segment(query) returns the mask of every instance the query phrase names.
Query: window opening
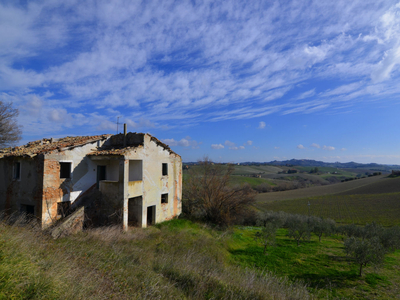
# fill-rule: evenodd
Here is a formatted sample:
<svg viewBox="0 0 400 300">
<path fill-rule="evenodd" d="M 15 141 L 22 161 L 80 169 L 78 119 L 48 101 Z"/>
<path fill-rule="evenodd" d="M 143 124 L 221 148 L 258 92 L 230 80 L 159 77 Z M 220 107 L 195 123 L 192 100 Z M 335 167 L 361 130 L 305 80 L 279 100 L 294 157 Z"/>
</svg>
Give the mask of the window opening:
<svg viewBox="0 0 400 300">
<path fill-rule="evenodd" d="M 15 162 L 14 165 L 13 179 L 19 180 L 20 178 L 20 169 L 21 165 L 20 162 Z"/>
<path fill-rule="evenodd" d="M 60 178 L 65 178 L 67 179 L 71 178 L 71 162 L 60 162 Z"/>
<path fill-rule="evenodd" d="M 58 202 L 57 205 L 57 215 L 60 216 L 65 217 L 69 212 L 71 205 L 71 201 L 66 201 L 64 202 Z"/>
<path fill-rule="evenodd" d="M 168 203 L 168 194 L 162 194 L 161 197 L 161 203 L 163 204 Z"/>
<path fill-rule="evenodd" d="M 164 176 L 168 175 L 168 165 L 167 163 L 163 163 L 162 166 L 162 175 Z"/>
</svg>

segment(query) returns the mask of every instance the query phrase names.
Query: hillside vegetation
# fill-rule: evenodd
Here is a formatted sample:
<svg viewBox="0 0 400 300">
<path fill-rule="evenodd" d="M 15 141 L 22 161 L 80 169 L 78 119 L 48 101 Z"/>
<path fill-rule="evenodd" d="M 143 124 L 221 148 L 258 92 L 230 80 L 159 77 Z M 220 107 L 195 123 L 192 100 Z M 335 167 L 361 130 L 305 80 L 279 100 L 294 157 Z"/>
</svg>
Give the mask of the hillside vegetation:
<svg viewBox="0 0 400 300">
<path fill-rule="evenodd" d="M 308 214 L 321 217 L 333 219 L 339 223 L 366 225 L 364 224 L 374 222 L 387 226 L 400 225 L 400 193 L 389 193 L 387 194 L 355 195 L 331 195 L 288 200 L 283 200 L 271 202 L 257 202 L 255 206 L 262 211 L 283 211 L 289 213 L 308 215 Z"/>
<path fill-rule="evenodd" d="M 306 188 L 286 191 L 270 193 L 261 193 L 256 196 L 257 202 L 270 202 L 280 200 L 297 199 L 307 197 L 311 197 L 328 195 L 347 192 L 349 193 L 353 190 L 360 188 L 367 187 L 373 183 L 378 182 L 385 182 L 382 180 L 395 180 L 393 179 L 388 179 L 381 175 L 345 182 L 329 185 L 321 186 L 317 186 Z M 395 181 L 391 181 L 394 190 L 397 186 L 397 191 L 400 192 L 400 186 Z M 384 189 L 379 189 L 380 193 L 385 193 Z M 378 189 L 379 185 L 374 188 Z"/>
<path fill-rule="evenodd" d="M 304 285 L 291 283 L 286 279 L 253 269 L 239 266 L 233 262 L 226 243 L 232 238 L 228 231 L 221 232 L 183 220 L 174 220 L 146 229 L 134 228 L 125 234 L 115 227 L 87 230 L 76 235 L 56 240 L 50 238 L 34 227 L 11 226 L 0 222 L 0 299 L 308 299 L 312 298 Z"/>
<path fill-rule="evenodd" d="M 400 224 L 400 178 L 389 178 L 382 176 L 371 177 L 327 186 L 314 187 L 281 192 L 257 194 L 255 207 L 262 211 L 284 211 L 289 213 L 308 214 L 327 218 L 331 218 L 340 223 L 353 223 L 363 225 L 374 221 L 386 226 L 390 226 Z"/>
</svg>

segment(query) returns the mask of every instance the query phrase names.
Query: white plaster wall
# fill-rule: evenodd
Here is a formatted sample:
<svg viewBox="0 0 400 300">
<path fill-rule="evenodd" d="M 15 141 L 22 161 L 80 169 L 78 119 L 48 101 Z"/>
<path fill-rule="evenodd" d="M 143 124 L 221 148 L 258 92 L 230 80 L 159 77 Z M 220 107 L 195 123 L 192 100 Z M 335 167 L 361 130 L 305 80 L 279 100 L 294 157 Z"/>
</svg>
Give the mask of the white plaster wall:
<svg viewBox="0 0 400 300">
<path fill-rule="evenodd" d="M 181 213 L 181 183 L 180 178 L 182 165 L 180 157 L 174 154 L 170 154 L 170 152 L 159 146 L 147 135 L 144 136 L 144 147 L 137 148 L 136 150 L 128 155 L 128 159 L 143 159 L 143 221 L 142 226 L 145 227 L 147 218 L 147 207 L 155 205 L 156 207 L 156 222 L 161 222 Z M 167 204 L 161 204 L 161 194 L 165 193 L 169 193 L 169 199 Z M 162 173 L 162 163 L 168 163 L 168 175 L 163 177 Z"/>
<path fill-rule="evenodd" d="M 63 197 L 60 201 L 71 201 L 72 204 L 80 195 L 86 191 L 96 183 L 97 175 L 97 167 L 96 162 L 94 162 L 89 158 L 86 155 L 94 150 L 97 146 L 99 142 L 94 142 L 68 150 L 58 153 L 50 154 L 46 155 L 46 159 L 52 159 L 63 162 L 71 162 L 72 166 L 70 184 L 64 184 L 64 187 L 69 191 Z"/>
</svg>

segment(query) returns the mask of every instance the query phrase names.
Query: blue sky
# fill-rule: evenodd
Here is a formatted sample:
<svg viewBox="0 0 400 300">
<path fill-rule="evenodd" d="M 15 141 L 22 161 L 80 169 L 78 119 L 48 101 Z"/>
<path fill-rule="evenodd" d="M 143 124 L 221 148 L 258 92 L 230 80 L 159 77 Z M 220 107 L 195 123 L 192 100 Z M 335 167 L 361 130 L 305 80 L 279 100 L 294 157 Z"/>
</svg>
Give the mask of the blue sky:
<svg viewBox="0 0 400 300">
<path fill-rule="evenodd" d="M 127 123 L 129 131 L 148 132 L 167 143 L 186 161 L 196 161 L 206 155 L 218 162 L 264 161 L 303 158 L 327 161 L 400 164 L 400 1 L 347 1 L 169 1 L 0 1 L 0 101 L 11 102 L 20 110 L 19 122 L 23 127 L 23 143 L 45 137 L 115 133 L 117 120 Z"/>
</svg>

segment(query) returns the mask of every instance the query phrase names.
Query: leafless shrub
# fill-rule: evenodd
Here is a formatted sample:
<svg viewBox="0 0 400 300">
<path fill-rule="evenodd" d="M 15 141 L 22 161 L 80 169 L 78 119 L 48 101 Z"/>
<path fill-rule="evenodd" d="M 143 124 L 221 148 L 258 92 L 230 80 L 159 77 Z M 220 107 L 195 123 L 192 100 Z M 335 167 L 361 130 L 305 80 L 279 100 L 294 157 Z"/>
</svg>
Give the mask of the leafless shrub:
<svg viewBox="0 0 400 300">
<path fill-rule="evenodd" d="M 12 103 L 5 103 L 0 100 L 0 148 L 8 147 L 13 146 L 21 139 L 21 127 L 17 125 L 16 119 L 18 115 L 18 109 L 12 107 Z"/>
<path fill-rule="evenodd" d="M 207 157 L 204 160 L 199 162 L 199 167 L 189 170 L 189 178 L 185 182 L 183 189 L 183 211 L 186 215 L 197 218 L 202 219 L 207 222 L 222 226 L 226 226 L 235 223 L 238 219 L 242 217 L 245 212 L 249 210 L 250 206 L 254 201 L 255 194 L 249 185 L 230 187 L 229 184 L 230 176 L 234 170 L 232 165 L 225 166 L 212 163 Z"/>
</svg>

